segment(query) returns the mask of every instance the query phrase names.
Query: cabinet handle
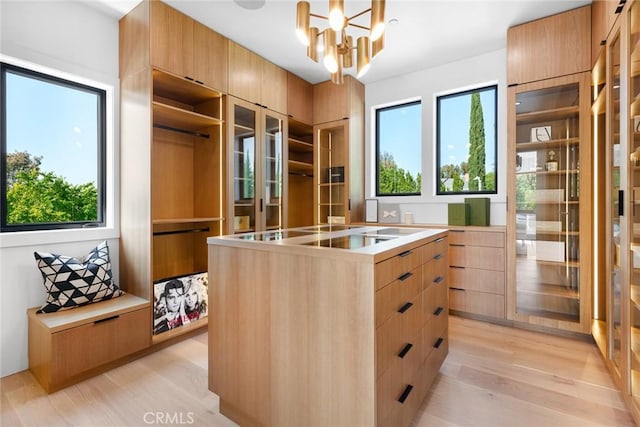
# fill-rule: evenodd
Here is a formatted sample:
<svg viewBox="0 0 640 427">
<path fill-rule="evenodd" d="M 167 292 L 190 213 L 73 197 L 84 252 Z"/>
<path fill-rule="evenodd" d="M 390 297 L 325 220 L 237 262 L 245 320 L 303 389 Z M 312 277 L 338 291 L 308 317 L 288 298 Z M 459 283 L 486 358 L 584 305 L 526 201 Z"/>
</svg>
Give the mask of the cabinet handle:
<svg viewBox="0 0 640 427">
<path fill-rule="evenodd" d="M 436 277 L 433 281 L 433 282 L 437 284 L 441 283 L 444 279 L 443 277 L 439 275 L 439 276 Z"/>
<path fill-rule="evenodd" d="M 460 269 L 465 269 L 465 267 L 464 266 L 460 266 L 450 265 L 449 268 Z"/>
<path fill-rule="evenodd" d="M 348 202 L 348 211 L 352 210 L 351 209 L 351 200 L 349 197 Z"/>
<path fill-rule="evenodd" d="M 464 292 L 465 290 L 464 288 L 450 287 L 449 289 L 451 290 L 460 291 Z"/>
<path fill-rule="evenodd" d="M 92 323 L 96 324 L 112 320 L 116 319 L 120 317 L 119 315 L 116 315 L 102 319 L 97 320 Z"/>
<path fill-rule="evenodd" d="M 454 243 L 450 244 L 450 246 L 457 247 L 463 247 L 466 245 L 462 244 L 452 244 Z"/>
<path fill-rule="evenodd" d="M 403 252 L 397 255 L 400 257 L 405 257 L 413 253 L 413 251 L 412 250 L 408 250 Z"/>
<path fill-rule="evenodd" d="M 624 190 L 619 190 L 618 193 L 618 215 L 623 217 L 624 213 Z M 633 208 L 633 215 L 635 215 L 635 200 L 632 204 Z"/>
<path fill-rule="evenodd" d="M 407 343 L 405 346 L 398 355 L 399 358 L 404 358 L 413 346 L 411 343 Z"/>
<path fill-rule="evenodd" d="M 204 85 L 204 82 L 198 80 L 194 80 L 195 82 L 199 84 Z"/>
<path fill-rule="evenodd" d="M 434 312 L 433 314 L 436 316 L 438 316 L 442 313 L 443 309 L 443 307 L 438 307 Z"/>
<path fill-rule="evenodd" d="M 432 258 L 438 260 L 442 258 L 444 255 L 441 253 L 440 253 L 436 255 Z"/>
<path fill-rule="evenodd" d="M 261 197 L 260 202 L 260 212 L 263 212 L 263 200 Z"/>
<path fill-rule="evenodd" d="M 409 302 L 407 302 L 397 311 L 402 314 L 406 312 L 407 310 L 413 306 L 413 303 Z"/>
<path fill-rule="evenodd" d="M 413 273 L 409 272 L 407 272 L 398 277 L 398 280 L 403 281 L 407 279 L 413 275 Z"/>
<path fill-rule="evenodd" d="M 435 243 L 438 243 L 444 240 L 445 238 L 446 237 L 442 237 L 437 239 L 436 238 Z"/>
<path fill-rule="evenodd" d="M 413 387 L 410 383 L 405 389 L 398 400 L 399 403 L 403 404 L 406 400 L 411 392 L 413 388 Z"/>
<path fill-rule="evenodd" d="M 190 81 L 194 81 L 194 79 L 192 77 L 186 76 L 184 78 Z"/>
<path fill-rule="evenodd" d="M 437 349 L 440 347 L 444 340 L 441 336 L 436 342 L 433 347 Z"/>
</svg>

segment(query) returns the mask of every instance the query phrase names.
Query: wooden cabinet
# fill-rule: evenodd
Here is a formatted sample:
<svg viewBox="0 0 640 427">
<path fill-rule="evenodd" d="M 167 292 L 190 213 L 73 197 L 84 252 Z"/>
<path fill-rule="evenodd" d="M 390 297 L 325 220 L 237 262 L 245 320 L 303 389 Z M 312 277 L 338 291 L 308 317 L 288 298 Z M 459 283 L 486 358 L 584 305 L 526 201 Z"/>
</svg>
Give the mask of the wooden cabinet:
<svg viewBox="0 0 640 427">
<path fill-rule="evenodd" d="M 456 311 L 474 315 L 486 316 L 499 319 L 505 319 L 506 303 L 505 274 L 506 270 L 505 235 L 504 231 L 489 231 L 474 229 L 452 228 L 449 232 L 449 287 L 450 309 Z"/>
<path fill-rule="evenodd" d="M 155 67 L 224 92 L 227 90 L 227 39 L 207 27 L 165 4 L 159 1 L 151 1 L 150 6 L 151 15 L 150 22 L 150 34 L 151 64 Z"/>
<path fill-rule="evenodd" d="M 128 294 L 119 297 L 73 309 L 51 313 L 36 314 L 37 308 L 28 310 L 29 332 L 29 368 L 44 389 L 50 393 L 115 366 L 126 357 L 149 347 L 150 339 L 148 329 L 140 326 L 149 324 L 151 320 L 149 301 Z"/>
<path fill-rule="evenodd" d="M 290 72 L 287 72 L 287 113 L 291 119 L 304 124 L 311 125 L 313 124 L 313 85 L 307 82 L 294 74 Z"/>
<path fill-rule="evenodd" d="M 120 277 L 123 290 L 151 301 L 158 297 L 154 284 L 177 276 L 184 276 L 207 271 L 207 237 L 222 234 L 224 205 L 223 198 L 223 164 L 225 99 L 220 91 L 173 72 L 153 67 L 150 52 L 153 25 L 152 10 L 157 9 L 175 13 L 158 2 L 142 2 L 120 21 L 121 51 L 120 99 L 121 103 L 120 132 L 120 218 Z M 180 328 L 152 337 L 152 344 L 160 342 L 207 324 L 205 317 Z M 148 62 L 141 68 L 133 67 L 139 57 L 146 58 Z M 151 336 L 154 325 L 150 320 L 146 331 Z"/>
<path fill-rule="evenodd" d="M 268 61 L 233 41 L 229 41 L 229 94 L 241 99 L 258 104 L 263 107 L 283 114 L 287 114 L 287 71 Z"/>
<path fill-rule="evenodd" d="M 592 52 L 591 54 L 592 64 L 595 64 L 606 42 L 612 28 L 624 5 L 625 1 L 615 0 L 594 0 L 591 5 L 591 40 Z"/>
<path fill-rule="evenodd" d="M 343 84 L 339 85 L 335 84 L 330 81 L 320 83 L 313 86 L 313 124 L 320 124 L 354 117 L 364 110 L 364 88 L 362 84 L 354 78 L 350 76 L 345 76 Z"/>
<path fill-rule="evenodd" d="M 509 117 L 508 124 L 508 194 L 509 200 L 507 237 L 508 257 L 508 317 L 512 320 L 529 322 L 586 334 L 589 330 L 591 317 L 592 247 L 592 154 L 590 111 L 590 73 L 580 73 L 563 77 L 509 87 L 508 92 Z"/>
<path fill-rule="evenodd" d="M 509 85 L 525 83 L 587 71 L 591 71 L 591 4 L 562 13 L 512 27 L 507 30 L 507 81 Z"/>
<path fill-rule="evenodd" d="M 314 224 L 314 205 L 313 200 L 314 184 L 314 160 L 313 127 L 290 118 L 288 122 L 288 135 L 287 188 L 286 192 L 287 200 L 286 222 L 288 227 L 300 227 Z"/>
<path fill-rule="evenodd" d="M 209 325 L 209 389 L 220 396 L 221 413 L 242 425 L 357 426 L 409 426 L 448 353 L 447 248 L 446 231 L 423 231 L 423 235 L 395 246 L 387 244 L 386 248 L 367 252 L 313 247 L 302 244 L 299 236 L 278 241 L 257 243 L 233 235 L 211 239 L 209 255 L 211 278 L 209 301 L 213 318 Z M 328 239 L 340 237 L 328 232 Z"/>
<path fill-rule="evenodd" d="M 285 116 L 263 108 L 251 103 L 229 96 L 228 101 L 228 111 L 229 123 L 228 130 L 227 161 L 228 185 L 227 192 L 229 199 L 227 217 L 227 233 L 269 230 L 282 228 L 285 209 L 285 187 L 283 179 L 287 172 L 287 155 L 284 144 L 287 137 Z"/>
</svg>

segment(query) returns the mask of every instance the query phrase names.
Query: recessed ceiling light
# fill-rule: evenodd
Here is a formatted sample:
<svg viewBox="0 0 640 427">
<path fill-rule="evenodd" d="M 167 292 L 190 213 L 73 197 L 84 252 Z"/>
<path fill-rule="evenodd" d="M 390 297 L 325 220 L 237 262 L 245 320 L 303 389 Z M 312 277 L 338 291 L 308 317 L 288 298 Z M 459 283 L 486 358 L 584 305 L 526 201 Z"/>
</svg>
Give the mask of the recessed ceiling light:
<svg viewBox="0 0 640 427">
<path fill-rule="evenodd" d="M 396 18 L 392 18 L 387 22 L 391 25 L 395 25 L 399 23 L 399 20 Z"/>
<path fill-rule="evenodd" d="M 253 10 L 261 8 L 265 5 L 265 0 L 235 0 L 233 1 L 241 7 L 245 9 Z"/>
</svg>

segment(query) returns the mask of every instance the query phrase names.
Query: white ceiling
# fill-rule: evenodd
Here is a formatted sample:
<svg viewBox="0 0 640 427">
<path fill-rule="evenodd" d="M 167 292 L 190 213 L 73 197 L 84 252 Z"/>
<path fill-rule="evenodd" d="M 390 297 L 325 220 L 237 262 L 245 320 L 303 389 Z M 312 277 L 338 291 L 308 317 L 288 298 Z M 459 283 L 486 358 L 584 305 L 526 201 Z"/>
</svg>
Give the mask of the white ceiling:
<svg viewBox="0 0 640 427">
<path fill-rule="evenodd" d="M 359 80 L 366 84 L 414 71 L 439 65 L 506 47 L 506 29 L 511 26 L 589 4 L 592 0 L 386 0 L 386 20 L 397 19 L 397 24 L 386 24 L 385 49 L 372 63 L 369 72 Z M 165 0 L 166 3 L 249 49 L 312 83 L 324 81 L 330 77 L 320 62 L 316 63 L 306 57 L 306 48 L 299 43 L 295 35 L 296 0 Z M 128 0 L 83 0 L 96 7 L 119 18 L 133 8 L 140 1 Z M 360 0 L 345 0 L 345 12 L 348 17 L 368 8 L 371 2 Z M 327 16 L 328 0 L 311 0 L 311 13 Z M 327 26 L 326 21 L 311 17 L 311 25 L 322 29 Z M 257 9 L 242 8 L 239 4 L 256 4 L 265 3 Z M 351 28 L 348 32 L 356 37 L 365 33 L 361 30 Z M 369 13 L 356 23 L 368 26 Z M 355 75 L 354 67 L 344 73 Z"/>
</svg>

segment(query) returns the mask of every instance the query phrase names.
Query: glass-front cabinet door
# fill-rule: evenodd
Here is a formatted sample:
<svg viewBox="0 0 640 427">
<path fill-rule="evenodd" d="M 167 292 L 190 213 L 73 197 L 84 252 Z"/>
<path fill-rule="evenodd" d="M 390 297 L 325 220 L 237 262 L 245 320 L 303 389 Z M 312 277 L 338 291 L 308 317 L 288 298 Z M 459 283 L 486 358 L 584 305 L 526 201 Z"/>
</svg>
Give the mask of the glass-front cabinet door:
<svg viewBox="0 0 640 427">
<path fill-rule="evenodd" d="M 509 296 L 509 316 L 516 320 L 584 333 L 590 331 L 591 271 L 591 210 L 590 175 L 591 159 L 589 73 L 576 75 L 516 86 L 509 88 L 510 116 L 509 131 L 512 178 L 509 193 L 509 231 L 512 259 L 510 263 L 511 288 Z"/>
<path fill-rule="evenodd" d="M 283 178 L 285 161 L 283 147 L 286 132 L 284 116 L 247 102 L 228 96 L 230 122 L 228 127 L 229 131 L 227 150 L 227 164 L 229 180 L 227 190 L 229 202 L 227 212 L 228 220 L 226 231 L 230 234 L 283 228 L 284 193 Z"/>
<path fill-rule="evenodd" d="M 629 309 L 630 338 L 629 365 L 631 369 L 631 391 L 632 397 L 636 404 L 640 406 L 640 6 L 639 2 L 632 2 L 628 14 L 629 33 L 628 96 L 629 108 L 628 112 L 629 152 L 629 174 L 628 195 L 631 199 L 630 208 L 630 220 L 628 232 L 630 241 L 629 264 Z"/>
<path fill-rule="evenodd" d="M 314 175 L 316 182 L 315 195 L 316 205 L 315 220 L 316 224 L 349 224 L 349 199 L 348 188 L 345 183 L 350 182 L 345 174 L 349 173 L 347 165 L 348 156 L 347 152 L 348 130 L 348 121 L 341 121 L 315 127 L 316 140 L 314 144 L 316 148 L 316 170 Z"/>
</svg>

